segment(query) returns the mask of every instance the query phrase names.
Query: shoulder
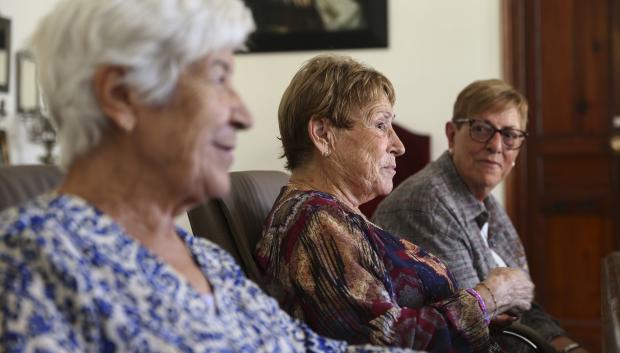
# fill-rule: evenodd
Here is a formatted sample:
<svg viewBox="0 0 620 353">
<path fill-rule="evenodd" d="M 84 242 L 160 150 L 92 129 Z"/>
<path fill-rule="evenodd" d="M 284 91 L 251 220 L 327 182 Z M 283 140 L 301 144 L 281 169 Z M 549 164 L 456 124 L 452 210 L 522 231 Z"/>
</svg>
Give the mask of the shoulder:
<svg viewBox="0 0 620 353">
<path fill-rule="evenodd" d="M 293 225 L 299 227 L 309 222 L 333 221 L 345 221 L 349 218 L 351 212 L 335 197 L 330 194 L 314 190 L 305 191 L 295 190 L 286 190 L 275 203 L 272 212 L 268 218 L 266 224 L 270 228 L 274 227 L 287 229 Z"/>
<path fill-rule="evenodd" d="M 221 247 L 210 240 L 188 234 L 183 232 L 180 234 L 185 238 L 191 249 L 193 254 L 208 272 L 216 272 L 218 276 L 230 278 L 229 277 L 245 278 L 245 277 L 241 268 L 236 262 L 232 255 Z"/>
<path fill-rule="evenodd" d="M 63 247 L 67 245 L 67 236 L 69 223 L 62 211 L 64 201 L 52 194 L 46 194 L 30 201 L 18 207 L 8 209 L 0 214 L 0 252 L 6 256 L 10 254 L 16 255 L 21 253 L 28 252 L 32 255 L 40 252 L 40 250 L 52 247 Z"/>
<path fill-rule="evenodd" d="M 439 161 L 434 161 L 417 173 L 409 177 L 394 189 L 379 205 L 377 209 L 377 213 L 403 211 L 413 212 L 432 213 L 437 209 L 445 206 L 445 198 L 442 196 L 450 194 L 450 187 L 443 175 L 442 167 Z"/>
</svg>

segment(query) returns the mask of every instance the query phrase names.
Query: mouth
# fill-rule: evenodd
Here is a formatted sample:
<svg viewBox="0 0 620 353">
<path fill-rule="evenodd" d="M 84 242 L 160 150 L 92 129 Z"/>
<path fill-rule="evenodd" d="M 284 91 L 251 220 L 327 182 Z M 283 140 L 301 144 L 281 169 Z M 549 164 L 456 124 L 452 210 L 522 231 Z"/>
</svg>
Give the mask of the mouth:
<svg viewBox="0 0 620 353">
<path fill-rule="evenodd" d="M 226 152 L 233 152 L 235 148 L 235 144 L 233 143 L 225 143 L 215 142 L 214 145 L 216 148 Z"/>
<path fill-rule="evenodd" d="M 388 165 L 390 166 L 386 166 L 381 169 L 383 169 L 388 171 L 394 174 L 396 173 L 396 165 Z"/>
<path fill-rule="evenodd" d="M 502 167 L 502 164 L 499 162 L 491 160 L 478 160 L 478 162 L 484 164 L 482 165 L 491 166 L 496 166 L 500 168 Z"/>
</svg>

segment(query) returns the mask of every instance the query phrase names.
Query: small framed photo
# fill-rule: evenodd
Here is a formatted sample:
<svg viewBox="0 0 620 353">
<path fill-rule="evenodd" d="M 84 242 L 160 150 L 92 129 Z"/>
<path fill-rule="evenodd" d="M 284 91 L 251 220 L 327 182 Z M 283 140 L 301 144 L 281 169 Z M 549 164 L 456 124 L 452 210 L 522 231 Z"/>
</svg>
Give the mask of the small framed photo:
<svg viewBox="0 0 620 353">
<path fill-rule="evenodd" d="M 250 37 L 247 44 L 249 52 L 262 52 L 345 49 L 360 48 L 384 48 L 388 46 L 388 33 L 387 0 L 244 0 L 252 12 L 258 29 Z"/>
<path fill-rule="evenodd" d="M 39 92 L 37 81 L 37 70 L 35 60 L 29 51 L 19 51 L 16 55 L 16 64 L 17 68 L 16 87 L 17 91 L 16 98 L 17 113 L 31 113 L 40 111 L 41 107 L 40 105 Z"/>
<path fill-rule="evenodd" d="M 0 166 L 10 165 L 9 153 L 8 138 L 6 131 L 2 130 L 0 130 Z"/>
<path fill-rule="evenodd" d="M 11 21 L 6 18 L 0 17 L 0 92 L 9 92 L 10 72 L 11 43 Z"/>
</svg>

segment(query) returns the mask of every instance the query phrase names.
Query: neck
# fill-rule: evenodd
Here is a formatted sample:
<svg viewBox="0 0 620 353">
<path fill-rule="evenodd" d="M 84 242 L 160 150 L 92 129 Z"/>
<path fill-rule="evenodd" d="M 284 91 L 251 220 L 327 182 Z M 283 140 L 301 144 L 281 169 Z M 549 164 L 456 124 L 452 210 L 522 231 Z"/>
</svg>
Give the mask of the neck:
<svg viewBox="0 0 620 353">
<path fill-rule="evenodd" d="M 131 235 L 147 246 L 156 240 L 176 236 L 174 222 L 175 216 L 186 209 L 186 202 L 176 194 L 170 183 L 166 181 L 161 170 L 157 171 L 150 167 L 139 163 L 139 158 L 132 157 L 131 153 L 119 153 L 117 148 L 106 142 L 103 143 L 76 160 L 71 166 L 63 183 L 58 190 L 62 193 L 71 194 L 81 197 L 111 217 Z"/>
<path fill-rule="evenodd" d="M 328 172 L 333 169 L 320 164 L 320 162 L 312 162 L 300 167 L 296 168 L 292 173 L 289 183 L 295 187 L 304 190 L 316 190 L 334 195 L 337 199 L 357 213 L 362 214 L 358 207 L 368 200 L 361 200 L 353 191 L 349 182 L 335 173 Z"/>
</svg>

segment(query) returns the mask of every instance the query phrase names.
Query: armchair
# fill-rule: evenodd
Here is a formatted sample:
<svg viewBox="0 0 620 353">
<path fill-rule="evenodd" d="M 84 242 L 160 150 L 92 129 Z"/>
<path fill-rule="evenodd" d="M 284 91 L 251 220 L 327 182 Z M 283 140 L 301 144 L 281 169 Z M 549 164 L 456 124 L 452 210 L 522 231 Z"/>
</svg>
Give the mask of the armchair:
<svg viewBox="0 0 620 353">
<path fill-rule="evenodd" d="M 63 174 L 57 167 L 49 165 L 21 165 L 19 166 L 8 166 L 0 167 L 0 211 L 10 207 L 18 205 L 27 200 L 52 189 L 58 186 L 62 179 Z"/>
<path fill-rule="evenodd" d="M 219 245 L 233 255 L 248 277 L 263 287 L 263 282 L 257 265 L 252 255 L 255 247 L 260 238 L 263 223 L 280 191 L 281 187 L 288 181 L 289 175 L 278 171 L 242 171 L 231 173 L 231 193 L 221 199 L 212 200 L 189 211 L 188 215 L 194 234 L 205 237 Z M 522 352 L 555 353 L 551 345 L 542 339 L 535 331 L 521 324 L 515 323 L 502 329 L 492 331 L 493 335 L 502 336 L 504 340 L 516 340 L 521 342 Z"/>
<path fill-rule="evenodd" d="M 272 207 L 281 189 L 288 181 L 290 175 L 279 171 L 245 171 L 230 173 L 232 187 L 230 194 L 220 199 L 211 200 L 189 211 L 188 216 L 192 229 L 195 235 L 204 237 L 216 243 L 229 252 L 237 261 L 250 279 L 262 286 L 262 281 L 259 269 L 253 258 L 254 249 L 261 237 L 263 223 Z"/>
</svg>

